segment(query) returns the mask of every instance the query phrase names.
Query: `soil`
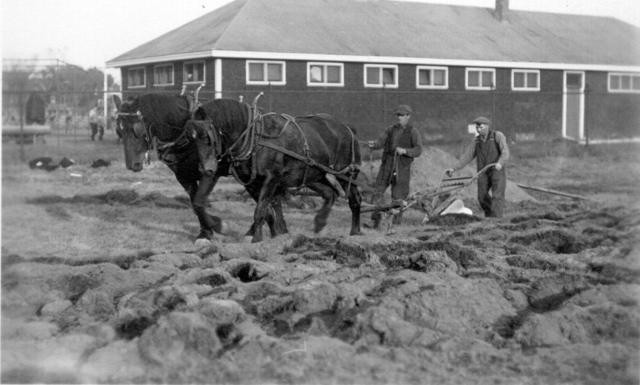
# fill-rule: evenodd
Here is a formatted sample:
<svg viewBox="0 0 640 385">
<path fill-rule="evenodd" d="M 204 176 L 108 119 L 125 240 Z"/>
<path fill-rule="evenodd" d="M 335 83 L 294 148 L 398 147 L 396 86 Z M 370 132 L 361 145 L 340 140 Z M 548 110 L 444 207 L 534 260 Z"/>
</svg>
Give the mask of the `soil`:
<svg viewBox="0 0 640 385">
<path fill-rule="evenodd" d="M 417 222 L 380 231 L 367 230 L 363 236 L 311 236 L 299 231 L 255 244 L 226 240 L 199 249 L 138 251 L 115 258 L 26 258 L 17 247 L 2 252 L 2 383 L 177 383 L 310 384 L 638 384 L 640 364 L 640 207 L 634 203 L 638 190 L 633 178 L 624 181 L 633 193 L 615 194 L 604 186 L 574 190 L 589 200 L 527 192 L 510 182 L 505 219 L 489 219 L 479 216 L 473 185 L 459 195 L 475 215 L 453 214 L 434 218 L 420 226 L 421 211 L 412 211 Z M 94 186 L 90 192 L 65 198 L 33 193 L 27 203 L 53 207 L 61 202 L 79 205 L 99 201 L 125 205 L 153 205 L 188 211 L 188 203 L 155 191 L 144 195 L 126 189 L 97 192 Z M 455 159 L 435 148 L 414 163 L 413 191 L 439 186 L 443 172 Z M 526 176 L 537 170 L 543 179 L 542 161 L 533 159 L 512 165 L 508 174 L 530 184 Z M 246 196 L 228 192 L 210 199 L 245 201 Z M 554 188 L 571 182 L 566 178 L 545 187 Z M 20 200 L 9 195 L 3 207 Z M 617 169 L 607 161 L 597 167 Z M 377 165 L 363 165 L 366 174 Z"/>
</svg>

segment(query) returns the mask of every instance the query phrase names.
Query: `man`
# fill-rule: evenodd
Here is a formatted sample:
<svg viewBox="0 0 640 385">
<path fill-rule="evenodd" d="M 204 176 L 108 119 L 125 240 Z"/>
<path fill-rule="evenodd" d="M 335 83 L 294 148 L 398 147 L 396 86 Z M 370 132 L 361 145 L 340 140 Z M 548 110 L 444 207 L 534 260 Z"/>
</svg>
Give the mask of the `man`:
<svg viewBox="0 0 640 385">
<path fill-rule="evenodd" d="M 374 204 L 382 203 L 385 191 L 391 184 L 391 193 L 392 199 L 397 200 L 405 199 L 409 194 L 411 164 L 415 158 L 421 155 L 422 151 L 421 136 L 418 130 L 408 123 L 410 119 L 412 111 L 408 105 L 399 105 L 394 112 L 399 122 L 386 128 L 382 135 L 375 141 L 369 141 L 368 146 L 372 149 L 383 149 L 382 162 L 376 181 L 376 192 L 373 199 Z M 380 212 L 374 212 L 372 216 L 373 228 L 379 228 L 381 217 Z M 394 215 L 393 224 L 400 224 L 402 220 L 402 212 Z"/>
<path fill-rule="evenodd" d="M 486 217 L 494 217 L 501 218 L 503 214 L 506 185 L 507 180 L 505 167 L 510 155 L 506 139 L 502 132 L 490 130 L 490 120 L 484 117 L 480 117 L 474 120 L 478 134 L 474 140 L 467 148 L 465 152 L 457 164 L 452 168 L 445 172 L 450 176 L 455 171 L 461 169 L 469 163 L 475 158 L 477 159 L 477 170 L 479 171 L 489 164 L 496 163 L 495 167 L 491 168 L 477 178 L 477 182 L 478 188 L 477 195 L 479 203 L 484 212 Z M 491 189 L 491 195 L 488 194 Z"/>
<path fill-rule="evenodd" d="M 91 128 L 91 140 L 94 141 L 95 139 L 95 135 L 98 134 L 99 136 L 99 140 L 102 140 L 104 133 L 103 112 L 101 107 L 98 102 L 95 107 L 90 110 L 89 116 L 89 120 Z"/>
</svg>

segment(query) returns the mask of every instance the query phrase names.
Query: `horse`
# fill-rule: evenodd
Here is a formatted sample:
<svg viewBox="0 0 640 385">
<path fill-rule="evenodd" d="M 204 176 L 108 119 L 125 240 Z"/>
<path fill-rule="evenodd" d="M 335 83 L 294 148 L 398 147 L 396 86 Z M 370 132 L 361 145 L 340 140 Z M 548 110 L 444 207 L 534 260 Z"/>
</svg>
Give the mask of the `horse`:
<svg viewBox="0 0 640 385">
<path fill-rule="evenodd" d="M 350 235 L 361 235 L 360 220 L 361 195 L 354 182 L 360 170 L 361 159 L 359 143 L 352 129 L 329 114 L 321 114 L 294 118 L 288 115 L 271 113 L 265 114 L 245 103 L 230 99 L 216 99 L 196 110 L 193 121 L 187 125 L 187 131 L 195 140 L 203 170 L 206 175 L 216 175 L 221 167 L 231 165 L 230 171 L 238 182 L 242 183 L 257 201 L 254 217 L 252 242 L 262 242 L 262 227 L 270 205 L 278 207 L 283 196 L 289 189 L 307 187 L 320 195 L 324 202 L 314 218 L 314 230 L 317 234 L 326 226 L 328 217 L 339 191 L 338 184 L 347 195 L 352 216 Z"/>
<path fill-rule="evenodd" d="M 195 101 L 188 95 L 168 95 L 149 93 L 129 98 L 117 106 L 118 110 L 118 124 L 122 129 L 122 139 L 124 148 L 126 169 L 136 172 L 141 171 L 150 151 L 156 149 L 159 159 L 173 171 L 177 180 L 188 194 L 195 214 L 200 224 L 200 232 L 196 238 L 196 244 L 207 244 L 214 236 L 214 232 L 225 235 L 229 232 L 229 226 L 220 217 L 209 215 L 206 211 L 208 204 L 207 199 L 221 176 L 228 176 L 228 167 L 221 166 L 215 173 L 204 174 L 201 170 L 198 152 L 194 140 L 185 133 L 185 123 L 191 119 Z M 268 223 L 273 237 L 287 231 L 281 211 L 275 210 L 269 213 Z M 278 221 L 273 217 L 279 213 Z"/>
</svg>

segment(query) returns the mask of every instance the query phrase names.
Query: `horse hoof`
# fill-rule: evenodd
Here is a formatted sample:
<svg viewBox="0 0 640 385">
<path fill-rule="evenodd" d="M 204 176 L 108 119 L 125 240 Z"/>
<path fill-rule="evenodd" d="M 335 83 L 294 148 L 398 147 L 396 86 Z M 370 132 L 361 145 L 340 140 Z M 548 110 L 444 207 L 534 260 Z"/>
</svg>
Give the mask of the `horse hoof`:
<svg viewBox="0 0 640 385">
<path fill-rule="evenodd" d="M 201 249 L 207 247 L 208 247 L 211 245 L 211 241 L 209 239 L 203 238 L 199 238 L 195 241 L 195 245 L 197 249 Z"/>
</svg>

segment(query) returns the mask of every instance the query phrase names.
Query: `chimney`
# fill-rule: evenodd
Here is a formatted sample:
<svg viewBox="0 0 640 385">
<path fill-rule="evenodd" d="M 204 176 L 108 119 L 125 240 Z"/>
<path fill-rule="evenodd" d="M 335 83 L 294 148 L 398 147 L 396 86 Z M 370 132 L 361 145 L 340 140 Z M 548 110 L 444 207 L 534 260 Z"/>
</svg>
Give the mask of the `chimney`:
<svg viewBox="0 0 640 385">
<path fill-rule="evenodd" d="M 509 0 L 495 0 L 495 7 L 494 16 L 500 21 L 507 21 L 508 19 L 509 5 Z"/>
</svg>

